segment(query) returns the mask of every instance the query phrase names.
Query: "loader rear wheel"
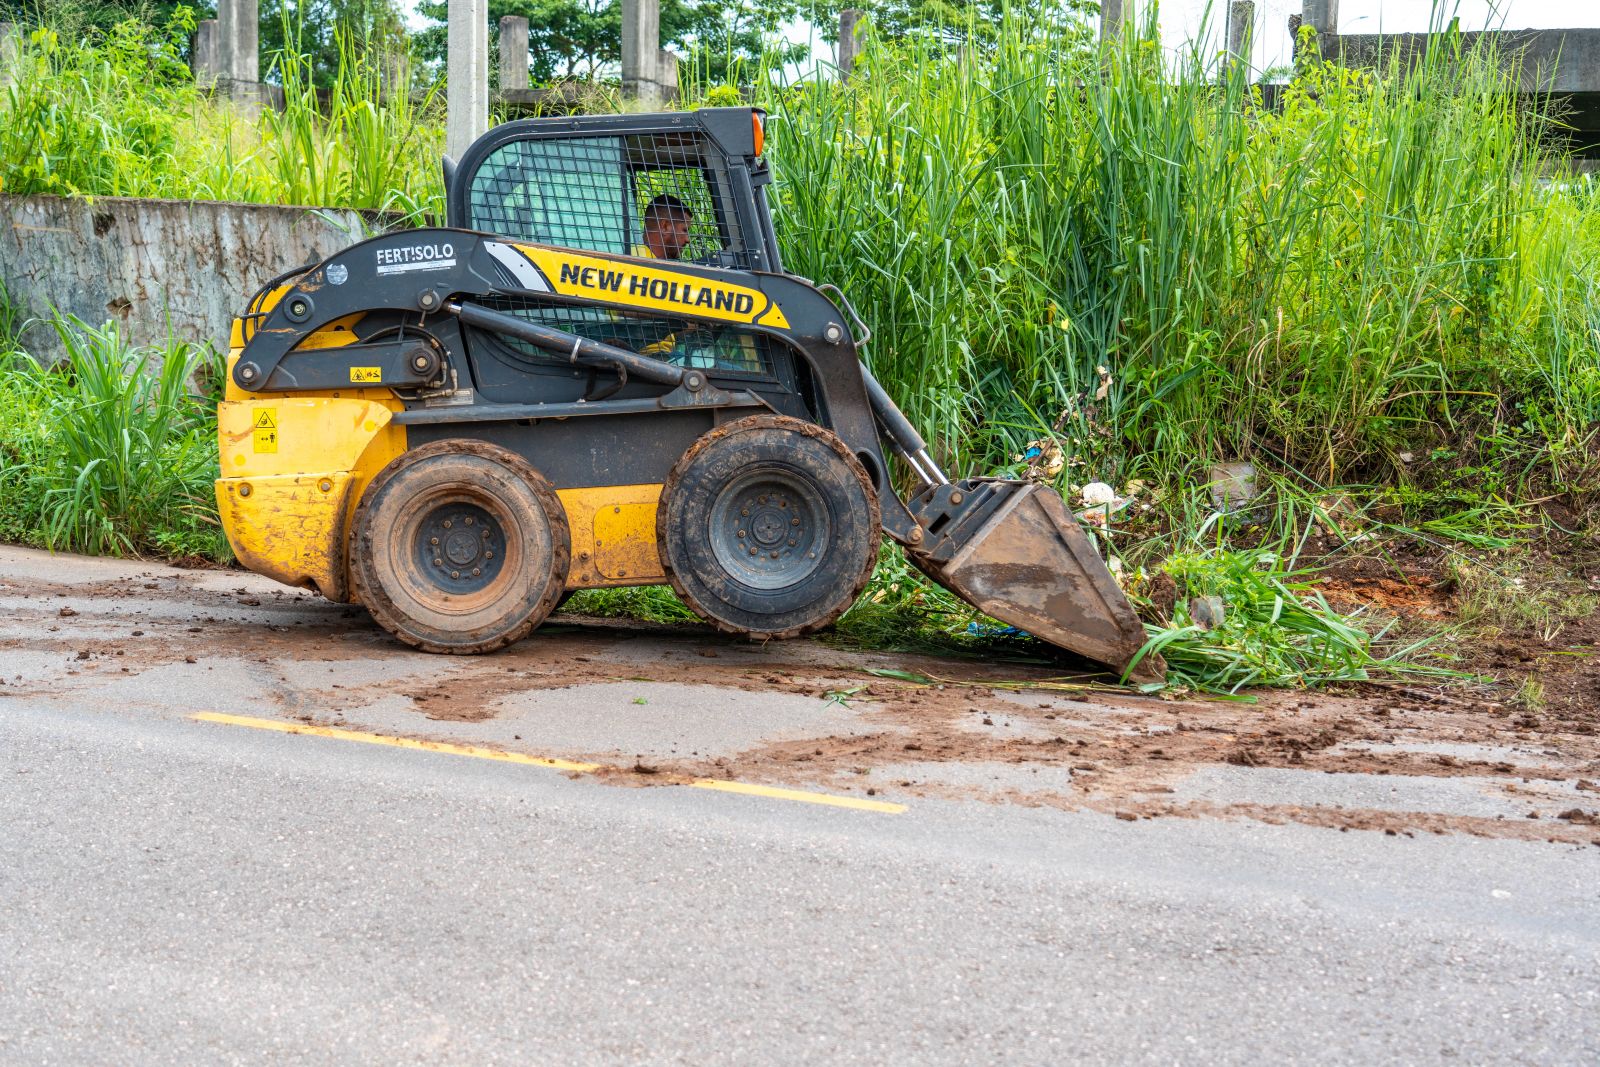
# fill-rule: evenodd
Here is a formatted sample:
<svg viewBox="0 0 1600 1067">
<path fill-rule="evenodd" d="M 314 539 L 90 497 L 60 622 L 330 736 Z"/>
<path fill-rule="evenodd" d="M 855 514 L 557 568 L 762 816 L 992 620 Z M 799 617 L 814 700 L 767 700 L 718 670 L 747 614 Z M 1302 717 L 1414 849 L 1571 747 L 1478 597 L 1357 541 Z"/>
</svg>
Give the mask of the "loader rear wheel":
<svg viewBox="0 0 1600 1067">
<path fill-rule="evenodd" d="M 355 593 L 380 625 L 403 642 L 428 652 L 470 654 L 494 651 L 522 638 L 551 613 L 565 586 L 570 558 L 570 540 L 562 506 L 545 479 L 516 454 L 484 442 L 461 438 L 431 443 L 397 457 L 369 485 L 356 512 L 351 567 Z"/>
<path fill-rule="evenodd" d="M 776 415 L 758 415 L 735 421 L 704 434 L 682 456 L 666 480 L 658 513 L 658 544 L 666 574 L 676 592 L 691 608 L 723 630 L 755 637 L 792 637 L 826 627 L 850 607 L 870 576 L 881 537 L 878 498 L 865 468 L 833 432 L 800 420 Z"/>
</svg>

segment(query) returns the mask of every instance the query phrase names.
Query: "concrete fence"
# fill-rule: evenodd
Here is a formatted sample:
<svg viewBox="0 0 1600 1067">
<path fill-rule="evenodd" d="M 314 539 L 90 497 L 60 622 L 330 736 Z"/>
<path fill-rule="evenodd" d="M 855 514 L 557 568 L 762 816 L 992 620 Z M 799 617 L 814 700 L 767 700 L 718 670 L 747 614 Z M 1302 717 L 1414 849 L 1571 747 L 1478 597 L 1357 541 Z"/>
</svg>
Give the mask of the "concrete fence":
<svg viewBox="0 0 1600 1067">
<path fill-rule="evenodd" d="M 138 343 L 159 343 L 171 338 L 225 346 L 231 321 L 258 287 L 284 271 L 324 257 L 393 221 L 375 213 L 247 204 L 114 198 L 74 199 L 43 196 L 0 196 L 0 280 L 21 317 L 46 317 L 55 309 L 94 324 L 115 320 L 127 338 Z M 24 333 L 25 344 L 35 355 L 49 359 L 62 353 L 58 340 L 49 326 L 35 324 Z"/>
</svg>

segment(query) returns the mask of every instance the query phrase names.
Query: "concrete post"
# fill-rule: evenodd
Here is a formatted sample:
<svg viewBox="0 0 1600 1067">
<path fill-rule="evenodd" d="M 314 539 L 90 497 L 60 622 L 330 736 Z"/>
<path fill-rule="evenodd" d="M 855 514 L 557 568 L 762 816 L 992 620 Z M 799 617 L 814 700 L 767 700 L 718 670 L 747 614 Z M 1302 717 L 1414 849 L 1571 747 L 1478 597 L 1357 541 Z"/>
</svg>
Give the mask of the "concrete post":
<svg viewBox="0 0 1600 1067">
<path fill-rule="evenodd" d="M 1247 72 L 1251 68 L 1253 27 L 1255 12 L 1255 0 L 1234 0 L 1230 5 L 1227 32 L 1227 72 L 1230 73 L 1235 66 L 1242 65 Z"/>
<path fill-rule="evenodd" d="M 1123 20 L 1123 0 L 1101 0 L 1101 37 L 1102 43 L 1113 42 L 1120 38 Z"/>
<path fill-rule="evenodd" d="M 859 9 L 847 8 L 840 11 L 836 57 L 840 80 L 847 80 L 851 73 L 859 53 L 859 41 L 856 36 L 858 25 L 862 13 Z"/>
<path fill-rule="evenodd" d="M 487 0 L 448 0 L 447 77 L 447 154 L 459 161 L 468 147 L 487 130 L 488 116 L 488 26 Z"/>
<path fill-rule="evenodd" d="M 529 22 L 526 17 L 506 16 L 499 20 L 499 88 L 502 93 L 512 90 L 528 89 L 530 83 L 529 64 Z"/>
<path fill-rule="evenodd" d="M 665 101 L 676 100 L 678 92 L 678 58 L 675 53 L 665 49 L 658 49 L 655 76 L 659 98 Z"/>
<path fill-rule="evenodd" d="M 1322 56 L 1330 57 L 1337 52 L 1337 29 L 1339 6 L 1339 0 L 1302 0 L 1302 24 L 1315 27 L 1317 34 L 1317 45 Z"/>
<path fill-rule="evenodd" d="M 255 102 L 259 96 L 259 0 L 218 0 L 218 24 L 215 53 L 220 81 L 232 97 L 243 102 Z"/>
<path fill-rule="evenodd" d="M 625 97 L 651 105 L 659 103 L 658 71 L 660 43 L 659 20 L 659 0 L 622 0 L 622 86 Z"/>
<path fill-rule="evenodd" d="M 214 18 L 197 22 L 193 46 L 192 61 L 192 70 L 196 83 L 200 85 L 214 85 L 219 77 L 221 72 L 218 55 L 219 39 L 218 22 Z"/>
</svg>

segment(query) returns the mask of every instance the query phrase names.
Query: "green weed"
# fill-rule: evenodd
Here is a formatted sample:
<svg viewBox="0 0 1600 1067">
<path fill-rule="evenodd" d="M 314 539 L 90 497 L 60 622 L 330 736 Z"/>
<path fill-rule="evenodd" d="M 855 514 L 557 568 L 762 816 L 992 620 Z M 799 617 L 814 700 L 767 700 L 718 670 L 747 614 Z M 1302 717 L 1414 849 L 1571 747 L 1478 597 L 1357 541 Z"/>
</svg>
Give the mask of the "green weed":
<svg viewBox="0 0 1600 1067">
<path fill-rule="evenodd" d="M 181 343 L 151 349 L 127 345 L 113 324 L 97 329 L 73 318 L 51 321 L 67 353 L 60 364 L 48 366 L 15 349 L 0 364 L 0 524 L 0 537 L 55 549 L 118 555 L 204 556 L 224 561 L 230 555 L 217 523 L 211 483 L 217 475 L 214 402 L 191 393 L 191 380 L 205 368 L 215 376 L 219 358 L 212 351 Z"/>
<path fill-rule="evenodd" d="M 1243 688 L 1263 686 L 1299 688 L 1403 674 L 1447 674 L 1414 662 L 1422 644 L 1379 650 L 1385 629 L 1372 634 L 1364 617 L 1336 612 L 1309 582 L 1311 574 L 1288 571 L 1271 550 L 1235 551 L 1213 550 L 1175 554 L 1163 567 L 1177 584 L 1177 598 L 1170 623 L 1148 627 L 1152 636 L 1144 652 L 1163 655 L 1169 667 L 1169 685 L 1192 688 L 1204 692 L 1237 692 Z"/>
<path fill-rule="evenodd" d="M 668 585 L 586 589 L 575 591 L 565 601 L 559 610 L 574 614 L 605 618 L 632 618 L 659 623 L 698 622 L 698 618 L 675 594 Z"/>
</svg>

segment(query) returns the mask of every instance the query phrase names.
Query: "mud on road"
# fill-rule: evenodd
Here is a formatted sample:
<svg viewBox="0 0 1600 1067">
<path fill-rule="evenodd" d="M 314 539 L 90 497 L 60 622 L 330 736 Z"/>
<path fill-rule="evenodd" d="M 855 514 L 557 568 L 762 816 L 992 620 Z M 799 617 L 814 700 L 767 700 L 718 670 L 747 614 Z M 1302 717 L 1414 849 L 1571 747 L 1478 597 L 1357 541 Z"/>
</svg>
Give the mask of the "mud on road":
<svg viewBox="0 0 1600 1067">
<path fill-rule="evenodd" d="M 560 616 L 512 649 L 477 659 L 431 656 L 402 648 L 377 629 L 364 612 L 235 572 L 186 570 L 0 548 L 0 714 L 8 698 L 163 714 L 215 709 L 604 763 L 616 784 L 650 787 L 701 777 L 731 778 L 915 803 L 919 797 L 1093 811 L 1129 821 L 1160 818 L 1239 819 L 1401 835 L 1466 834 L 1600 848 L 1600 743 L 1590 710 L 1532 717 L 1486 693 L 1395 685 L 1342 694 L 1271 693 L 1252 703 L 1117 694 L 1038 666 L 843 651 L 813 640 L 756 645 L 695 627 L 665 629 Z M 913 674 L 924 681 L 872 674 L 883 669 Z"/>
</svg>

